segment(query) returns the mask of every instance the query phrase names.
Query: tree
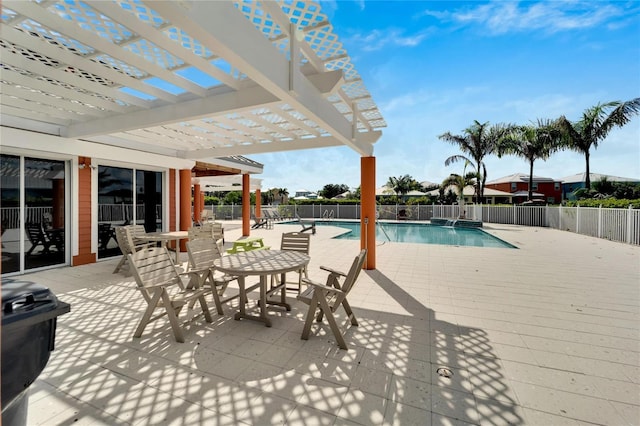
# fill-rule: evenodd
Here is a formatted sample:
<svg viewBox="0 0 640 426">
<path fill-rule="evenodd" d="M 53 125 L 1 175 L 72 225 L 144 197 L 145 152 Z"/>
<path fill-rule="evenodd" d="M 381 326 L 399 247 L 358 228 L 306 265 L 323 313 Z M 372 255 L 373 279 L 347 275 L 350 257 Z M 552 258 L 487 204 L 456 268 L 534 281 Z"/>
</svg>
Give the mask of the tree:
<svg viewBox="0 0 640 426">
<path fill-rule="evenodd" d="M 561 136 L 560 130 L 556 121 L 538 119 L 535 125 L 512 126 L 510 130 L 500 142 L 498 149 L 498 155 L 508 154 L 517 156 L 523 158 L 529 162 L 528 200 L 532 200 L 533 196 L 533 175 L 534 163 L 536 159 L 547 160 L 549 156 L 560 148 Z"/>
<path fill-rule="evenodd" d="M 409 192 L 415 189 L 421 189 L 420 183 L 418 182 L 409 175 L 405 175 L 400 177 L 389 177 L 388 181 L 386 186 L 394 191 L 397 195 L 404 196 Z"/>
<path fill-rule="evenodd" d="M 452 174 L 443 181 L 440 187 L 444 190 L 450 186 L 454 186 L 458 195 L 459 209 L 460 213 L 458 218 L 464 219 L 466 215 L 464 208 L 465 201 L 463 192 L 465 187 L 475 185 L 478 177 L 478 172 L 466 172 L 467 166 L 472 165 L 467 161 L 465 164 L 462 175 Z"/>
<path fill-rule="evenodd" d="M 287 189 L 285 188 L 278 188 L 277 190 L 277 194 L 280 198 L 280 202 L 283 203 L 285 202 L 286 196 L 287 198 L 289 194 Z"/>
<path fill-rule="evenodd" d="M 578 152 L 584 154 L 586 163 L 585 186 L 587 190 L 591 190 L 590 169 L 590 152 L 591 148 L 597 149 L 599 143 L 606 138 L 609 132 L 615 127 L 621 127 L 629 122 L 633 116 L 640 112 L 640 98 L 636 98 L 626 102 L 615 101 L 602 104 L 598 104 L 584 111 L 581 119 L 576 122 L 571 122 L 564 116 L 560 116 L 559 123 L 563 131 L 564 141 L 565 147 Z"/>
<path fill-rule="evenodd" d="M 489 155 L 495 152 L 500 141 L 504 136 L 509 126 L 500 124 L 489 126 L 489 122 L 481 123 L 474 119 L 474 124 L 463 130 L 463 135 L 453 135 L 449 132 L 439 135 L 439 139 L 443 140 L 459 147 L 461 151 L 469 156 L 461 155 L 453 155 L 446 159 L 445 166 L 460 161 L 470 162 L 475 168 L 478 178 L 476 182 L 476 202 L 480 202 L 484 193 L 484 186 L 486 182 L 487 174 L 484 158 Z"/>
<path fill-rule="evenodd" d="M 326 184 L 323 188 L 319 193 L 322 197 L 329 199 L 333 198 L 336 196 L 349 191 L 348 185 L 342 184 Z"/>
</svg>

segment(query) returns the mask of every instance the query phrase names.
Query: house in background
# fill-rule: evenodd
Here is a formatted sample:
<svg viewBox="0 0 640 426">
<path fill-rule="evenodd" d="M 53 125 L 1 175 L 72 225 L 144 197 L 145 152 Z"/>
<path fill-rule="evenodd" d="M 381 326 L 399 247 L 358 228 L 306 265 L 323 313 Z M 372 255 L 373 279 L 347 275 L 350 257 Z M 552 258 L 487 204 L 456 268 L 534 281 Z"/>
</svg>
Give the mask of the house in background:
<svg viewBox="0 0 640 426">
<path fill-rule="evenodd" d="M 484 189 L 493 189 L 510 193 L 512 197 L 512 203 L 521 203 L 528 200 L 529 175 L 520 173 L 511 175 L 487 182 Z M 558 203 L 562 200 L 562 182 L 551 178 L 535 176 L 534 174 L 533 179 L 533 198 L 542 199 L 551 204 Z"/>
<path fill-rule="evenodd" d="M 578 189 L 586 187 L 586 172 L 585 172 L 561 178 L 562 184 L 562 198 L 563 200 L 576 198 L 571 194 Z M 605 178 L 610 182 L 619 182 L 640 183 L 640 179 L 628 178 L 609 175 L 594 173 L 590 173 L 590 180 L 592 184 Z"/>
<path fill-rule="evenodd" d="M 376 198 L 384 196 L 390 196 L 397 195 L 404 199 L 421 197 L 427 194 L 427 193 L 421 191 L 415 190 L 410 191 L 404 195 L 400 195 L 396 193 L 393 189 L 385 185 L 382 187 L 376 188 Z"/>
<path fill-rule="evenodd" d="M 512 204 L 512 194 L 507 192 L 489 188 L 485 188 L 484 197 L 486 204 Z M 466 204 L 470 204 L 474 202 L 476 190 L 474 186 L 468 185 L 463 190 L 463 194 Z M 427 195 L 435 197 L 439 197 L 439 188 L 426 192 Z M 457 194 L 457 188 L 452 185 L 445 188 L 444 192 L 447 193 L 451 191 Z"/>
<path fill-rule="evenodd" d="M 300 189 L 295 192 L 294 200 L 318 199 L 319 197 L 317 193 L 309 191 L 305 189 Z"/>
</svg>

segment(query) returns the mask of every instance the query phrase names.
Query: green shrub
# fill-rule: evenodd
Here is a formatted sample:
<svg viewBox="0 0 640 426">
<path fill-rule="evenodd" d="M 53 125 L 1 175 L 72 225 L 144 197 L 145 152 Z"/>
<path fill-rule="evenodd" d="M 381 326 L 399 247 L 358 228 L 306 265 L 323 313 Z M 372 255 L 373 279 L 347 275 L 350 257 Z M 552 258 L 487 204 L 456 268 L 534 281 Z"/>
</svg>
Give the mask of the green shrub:
<svg viewBox="0 0 640 426">
<path fill-rule="evenodd" d="M 599 207 L 601 204 L 603 208 L 628 208 L 631 204 L 632 208 L 636 209 L 640 208 L 640 199 L 621 199 L 609 198 L 607 199 L 586 199 L 575 201 L 571 201 L 567 202 L 567 206 L 572 207 L 578 206 L 583 207 Z"/>
</svg>

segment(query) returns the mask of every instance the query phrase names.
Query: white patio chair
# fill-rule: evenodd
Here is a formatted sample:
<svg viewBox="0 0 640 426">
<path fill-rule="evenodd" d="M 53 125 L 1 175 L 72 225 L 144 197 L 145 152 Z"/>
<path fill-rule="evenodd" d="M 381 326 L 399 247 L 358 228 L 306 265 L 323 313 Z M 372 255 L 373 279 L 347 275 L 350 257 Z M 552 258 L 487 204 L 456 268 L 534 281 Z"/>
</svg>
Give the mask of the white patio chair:
<svg viewBox="0 0 640 426">
<path fill-rule="evenodd" d="M 310 250 L 310 235 L 300 232 L 291 232 L 287 233 L 282 233 L 280 250 L 287 251 L 297 251 L 308 255 Z M 286 275 L 282 274 L 279 280 L 280 284 L 291 284 L 297 287 L 286 287 L 286 290 L 291 290 L 295 291 L 299 294 L 301 293 L 303 276 L 308 279 L 307 265 L 305 267 L 297 272 L 298 279 L 295 281 L 286 281 Z M 275 287 L 275 282 L 279 278 L 276 276 L 272 276 L 271 287 Z"/>
<path fill-rule="evenodd" d="M 215 260 L 222 256 L 221 240 L 216 241 L 211 238 L 197 238 L 186 242 L 189 260 L 187 274 L 190 275 L 189 287 L 196 287 L 203 288 L 207 285 L 210 287 L 218 314 L 223 315 L 222 303 L 226 303 L 240 296 L 238 294 L 228 297 L 222 298 L 227 287 L 230 282 L 238 279 L 239 277 L 221 273 L 216 271 L 213 264 Z"/>
<path fill-rule="evenodd" d="M 128 256 L 137 285 L 147 303 L 147 307 L 134 333 L 134 337 L 140 338 L 146 326 L 150 323 L 167 315 L 176 340 L 184 343 L 184 335 L 177 317 L 184 306 L 195 300 L 199 301 L 207 322 L 212 323 L 212 319 L 205 299 L 206 289 L 198 287 L 185 288 L 185 287 L 166 247 L 151 247 L 142 249 Z M 164 311 L 154 316 L 156 309 Z"/>
<path fill-rule="evenodd" d="M 358 322 L 346 298 L 353 287 L 363 266 L 367 252 L 364 248 L 355 258 L 347 274 L 323 266 L 319 267 L 329 273 L 325 285 L 306 279 L 301 280 L 309 286 L 297 299 L 309 305 L 307 314 L 301 338 L 304 340 L 308 339 L 314 316 L 319 323 L 325 315 L 340 349 L 349 350 L 333 313 L 342 305 L 353 326 L 357 326 Z"/>
</svg>

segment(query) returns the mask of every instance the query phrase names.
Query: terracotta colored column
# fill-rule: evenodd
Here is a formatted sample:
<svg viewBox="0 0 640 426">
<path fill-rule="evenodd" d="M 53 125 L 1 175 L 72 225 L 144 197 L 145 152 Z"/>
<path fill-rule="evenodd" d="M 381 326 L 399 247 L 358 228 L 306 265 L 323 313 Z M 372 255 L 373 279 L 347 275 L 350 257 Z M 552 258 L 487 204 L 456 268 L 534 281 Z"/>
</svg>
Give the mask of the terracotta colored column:
<svg viewBox="0 0 640 426">
<path fill-rule="evenodd" d="M 364 268 L 368 270 L 375 269 L 376 263 L 376 209 L 375 186 L 375 175 L 376 171 L 375 164 L 375 157 L 361 157 L 361 248 L 367 248 L 367 256 Z"/>
<path fill-rule="evenodd" d="M 204 191 L 201 190 L 200 193 L 200 211 L 201 213 L 204 211 L 205 207 L 205 195 Z M 202 219 L 202 214 L 200 214 L 200 219 Z"/>
<path fill-rule="evenodd" d="M 202 204 L 201 199 L 202 195 L 200 189 L 200 184 L 195 182 L 193 193 L 193 221 L 198 224 L 201 220 L 201 208 Z"/>
<path fill-rule="evenodd" d="M 78 170 L 78 192 L 77 196 L 78 208 L 78 254 L 72 257 L 72 265 L 75 266 L 92 263 L 96 263 L 96 253 L 91 253 L 92 238 L 91 205 L 92 171 L 90 167 L 91 159 L 87 157 L 79 157 L 78 162 L 86 166 Z"/>
<path fill-rule="evenodd" d="M 243 236 L 250 236 L 250 180 L 249 174 L 243 174 L 242 177 L 242 226 Z"/>
<path fill-rule="evenodd" d="M 180 225 L 179 230 L 186 231 L 192 226 L 191 215 L 191 169 L 180 169 L 180 193 L 179 197 L 180 203 Z M 186 241 L 182 240 L 181 243 L 181 251 L 186 252 Z"/>
<path fill-rule="evenodd" d="M 256 217 L 261 217 L 261 193 L 260 189 L 256 189 L 255 196 L 256 196 L 255 213 Z"/>
</svg>

